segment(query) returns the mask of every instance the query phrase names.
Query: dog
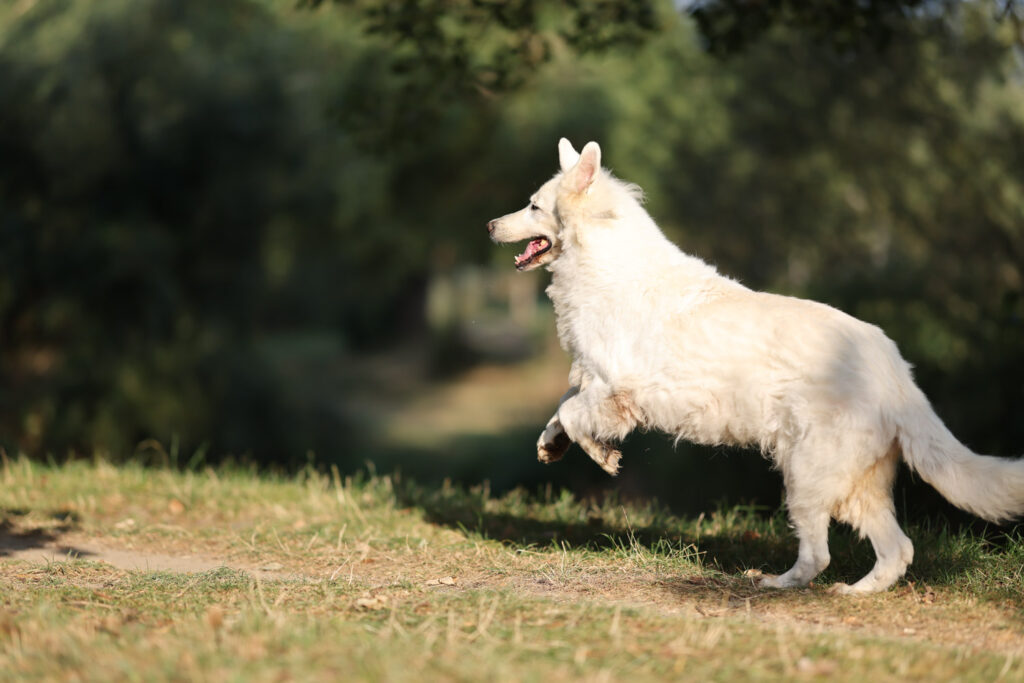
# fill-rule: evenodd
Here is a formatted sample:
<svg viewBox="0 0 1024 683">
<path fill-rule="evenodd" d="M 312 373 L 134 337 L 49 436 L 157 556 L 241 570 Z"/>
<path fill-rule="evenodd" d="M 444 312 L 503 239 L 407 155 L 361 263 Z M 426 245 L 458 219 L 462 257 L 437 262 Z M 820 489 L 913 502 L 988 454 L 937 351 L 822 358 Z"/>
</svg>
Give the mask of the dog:
<svg viewBox="0 0 1024 683">
<path fill-rule="evenodd" d="M 877 561 L 869 573 L 852 585 L 835 584 L 835 593 L 856 594 L 886 590 L 902 577 L 913 558 L 913 546 L 896 521 L 892 491 L 899 458 L 955 505 L 989 521 L 1006 521 L 1024 514 L 1024 460 L 974 454 L 948 431 L 912 378 L 910 366 L 882 330 L 821 303 L 751 290 L 670 242 L 642 206 L 642 191 L 601 168 L 601 148 L 591 141 L 578 153 L 564 137 L 558 144 L 560 171 L 531 196 L 527 207 L 488 222 L 489 237 L 498 244 L 527 241 L 514 266 L 522 271 L 544 267 L 552 274 L 547 293 L 554 305 L 558 337 L 572 359 L 568 389 L 537 442 L 538 459 L 545 464 L 560 460 L 573 441 L 610 475 L 617 474 L 621 452 L 614 446 L 635 428 L 660 430 L 695 443 L 756 446 L 783 475 L 788 514 L 799 541 L 797 562 L 784 574 L 763 576 L 761 586 L 777 588 L 804 587 L 829 564 L 828 529 L 832 519 L 848 523 L 872 543 Z"/>
</svg>

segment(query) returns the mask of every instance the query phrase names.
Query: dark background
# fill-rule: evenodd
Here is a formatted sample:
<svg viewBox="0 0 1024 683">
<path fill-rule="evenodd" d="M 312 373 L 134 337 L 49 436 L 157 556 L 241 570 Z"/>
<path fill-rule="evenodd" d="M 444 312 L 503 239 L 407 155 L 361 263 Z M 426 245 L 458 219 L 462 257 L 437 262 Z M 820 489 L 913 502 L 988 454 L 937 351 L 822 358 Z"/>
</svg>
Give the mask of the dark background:
<svg viewBox="0 0 1024 683">
<path fill-rule="evenodd" d="M 660 435 L 635 435 L 626 445 L 623 478 L 610 481 L 578 452 L 547 469 L 534 462 L 534 442 L 564 385 L 567 362 L 556 346 L 541 273 L 514 275 L 511 249 L 496 248 L 486 239 L 485 221 L 523 206 L 530 192 L 556 170 L 557 137 L 601 141 L 606 166 L 647 190 L 650 211 L 674 241 L 752 287 L 816 298 L 882 327 L 899 345 L 942 418 L 963 441 L 982 453 L 1024 452 L 1024 77 L 1020 7 L 1014 2 L 869 1 L 852 3 L 744 2 L 528 1 L 25 0 L 0 7 L 0 440 L 7 452 L 39 457 L 145 458 L 186 466 L 232 458 L 278 467 L 398 468 L 423 480 L 490 481 L 495 489 L 567 485 L 579 495 L 656 496 L 682 512 L 703 512 L 719 501 L 778 506 L 780 480 L 757 454 L 671 445 Z M 903 514 L 952 515 L 930 490 L 904 475 L 896 497 Z"/>
</svg>

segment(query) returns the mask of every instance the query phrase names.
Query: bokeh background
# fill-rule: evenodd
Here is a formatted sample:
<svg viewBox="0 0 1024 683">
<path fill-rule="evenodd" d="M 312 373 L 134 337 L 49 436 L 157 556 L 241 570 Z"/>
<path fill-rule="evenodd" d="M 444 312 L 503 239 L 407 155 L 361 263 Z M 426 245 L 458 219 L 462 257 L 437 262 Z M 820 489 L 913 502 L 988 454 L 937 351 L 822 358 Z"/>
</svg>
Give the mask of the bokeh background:
<svg viewBox="0 0 1024 683">
<path fill-rule="evenodd" d="M 526 0 L 14 0 L 0 4 L 0 440 L 6 452 L 48 457 L 148 458 L 184 466 L 230 458 L 271 466 L 397 469 L 424 481 L 490 482 L 492 488 L 567 486 L 578 495 L 655 496 L 681 512 L 703 512 L 721 501 L 775 508 L 781 480 L 756 453 L 672 445 L 658 434 L 630 438 L 620 480 L 610 480 L 577 451 L 549 468 L 535 462 L 534 441 L 565 387 L 568 361 L 555 340 L 543 273 L 515 274 L 511 249 L 489 243 L 485 221 L 523 206 L 530 192 L 556 170 L 556 140 L 601 141 L 606 166 L 646 189 L 649 210 L 675 242 L 752 287 L 819 299 L 880 326 L 896 340 L 943 419 L 964 442 L 983 453 L 1024 453 L 1024 55 L 1019 3 L 892 0 L 846 3 L 583 0 L 561 3 Z M 952 514 L 926 487 L 902 475 L 896 498 L 903 514 Z"/>
</svg>

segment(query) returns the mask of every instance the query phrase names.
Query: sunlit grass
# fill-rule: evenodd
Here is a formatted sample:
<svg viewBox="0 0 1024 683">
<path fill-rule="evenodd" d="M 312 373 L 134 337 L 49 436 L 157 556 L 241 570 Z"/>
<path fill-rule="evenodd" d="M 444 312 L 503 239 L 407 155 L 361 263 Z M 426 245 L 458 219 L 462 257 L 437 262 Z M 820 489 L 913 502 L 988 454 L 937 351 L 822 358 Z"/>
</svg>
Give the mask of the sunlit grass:
<svg viewBox="0 0 1024 683">
<path fill-rule="evenodd" d="M 736 680 L 822 675 L 837 680 L 949 679 L 988 680 L 1024 677 L 1021 650 L 1022 546 L 1018 537 L 980 536 L 943 529 L 911 529 L 919 553 L 908 579 L 886 594 L 853 600 L 827 593 L 827 583 L 870 566 L 870 550 L 850 532 L 833 534 L 834 566 L 818 587 L 792 592 L 761 591 L 743 574 L 744 568 L 783 570 L 796 551 L 783 515 L 749 508 L 726 508 L 694 519 L 677 518 L 656 504 L 638 505 L 609 500 L 581 502 L 562 492 L 491 494 L 486 487 L 423 487 L 396 477 L 306 470 L 293 476 L 262 474 L 238 466 L 187 472 L 86 460 L 53 467 L 16 459 L 0 471 L 0 679 L 174 680 L 420 680 L 703 679 Z M 3 559 L 14 538 L 24 542 L 99 543 L 139 553 L 194 554 L 223 561 L 221 568 L 190 572 L 124 570 L 89 558 L 39 562 Z"/>
</svg>

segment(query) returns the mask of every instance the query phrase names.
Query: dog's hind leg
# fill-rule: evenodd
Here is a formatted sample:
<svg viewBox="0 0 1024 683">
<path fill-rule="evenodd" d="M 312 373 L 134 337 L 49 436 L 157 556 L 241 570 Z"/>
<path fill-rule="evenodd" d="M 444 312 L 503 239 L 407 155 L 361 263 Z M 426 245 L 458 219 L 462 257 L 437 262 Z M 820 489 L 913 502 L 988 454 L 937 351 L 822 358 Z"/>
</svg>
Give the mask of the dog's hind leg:
<svg viewBox="0 0 1024 683">
<path fill-rule="evenodd" d="M 883 591 L 889 588 L 902 576 L 913 559 L 913 544 L 899 526 L 892 510 L 881 510 L 859 523 L 858 530 L 868 537 L 876 553 L 876 563 L 870 572 L 852 585 L 837 582 L 833 587 L 834 591 L 841 594 L 859 594 Z"/>
<path fill-rule="evenodd" d="M 794 505 L 793 496 L 789 495 L 789 514 L 799 540 L 798 559 L 792 568 L 778 576 L 765 576 L 761 582 L 761 586 L 773 588 L 788 588 L 805 586 L 829 564 L 830 558 L 828 547 L 828 529 L 830 518 L 828 510 L 816 505 Z"/>
<path fill-rule="evenodd" d="M 838 583 L 832 588 L 840 594 L 868 593 L 886 590 L 902 576 L 913 559 L 913 545 L 897 523 L 892 496 L 892 485 L 895 477 L 899 452 L 895 445 L 891 445 L 884 456 L 874 459 L 870 463 L 854 481 L 849 493 L 835 509 L 836 518 L 850 524 L 863 536 L 867 536 L 876 554 L 876 564 L 868 574 L 852 585 Z"/>
<path fill-rule="evenodd" d="M 820 459 L 820 452 L 829 452 L 829 444 L 816 440 L 805 439 L 798 443 L 786 446 L 781 444 L 775 456 L 784 476 L 787 507 L 790 519 L 799 540 L 798 558 L 795 564 L 786 572 L 778 576 L 766 576 L 761 582 L 762 586 L 773 588 L 788 588 L 805 586 L 829 565 L 830 559 L 828 544 L 828 528 L 830 523 L 834 487 L 828 484 L 828 463 Z"/>
</svg>

